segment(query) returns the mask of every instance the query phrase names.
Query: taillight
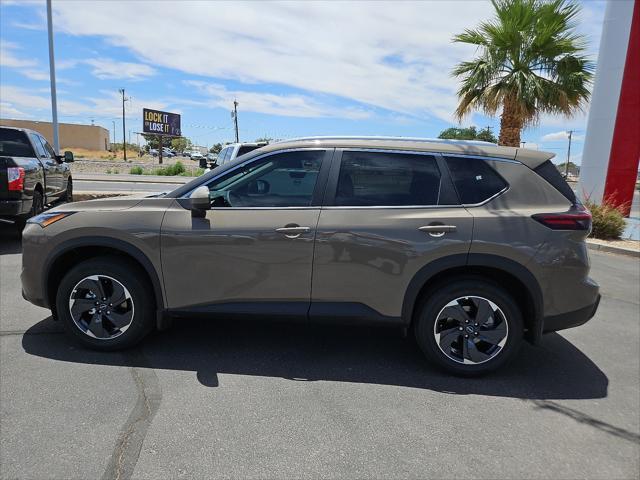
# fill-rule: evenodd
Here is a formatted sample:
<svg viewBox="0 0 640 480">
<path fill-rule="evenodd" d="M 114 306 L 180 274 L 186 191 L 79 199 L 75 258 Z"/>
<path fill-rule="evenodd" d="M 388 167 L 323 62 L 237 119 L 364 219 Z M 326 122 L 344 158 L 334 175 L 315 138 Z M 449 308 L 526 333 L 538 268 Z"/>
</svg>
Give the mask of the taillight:
<svg viewBox="0 0 640 480">
<path fill-rule="evenodd" d="M 554 230 L 590 230 L 591 226 L 592 217 L 589 211 L 582 205 L 578 205 L 567 212 L 559 213 L 550 213 L 536 214 L 532 216 L 533 219 Z"/>
<path fill-rule="evenodd" d="M 24 191 L 24 184 L 25 172 L 24 168 L 20 167 L 7 167 L 8 183 L 8 191 Z"/>
</svg>

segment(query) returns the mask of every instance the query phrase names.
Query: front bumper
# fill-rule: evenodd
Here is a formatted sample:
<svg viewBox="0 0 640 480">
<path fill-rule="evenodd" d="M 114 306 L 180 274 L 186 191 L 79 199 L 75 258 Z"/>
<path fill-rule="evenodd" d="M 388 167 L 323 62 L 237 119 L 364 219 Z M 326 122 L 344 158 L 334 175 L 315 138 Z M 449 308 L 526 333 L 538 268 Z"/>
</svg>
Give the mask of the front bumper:
<svg viewBox="0 0 640 480">
<path fill-rule="evenodd" d="M 24 299 L 40 307 L 49 308 L 48 301 L 45 294 L 43 277 L 44 273 L 44 260 L 46 252 L 47 238 L 43 230 L 39 225 L 27 223 L 22 233 L 22 269 L 21 273 L 22 295 Z"/>
<path fill-rule="evenodd" d="M 594 303 L 580 309 L 558 315 L 551 316 L 544 318 L 543 333 L 551 332 L 579 326 L 584 324 L 594 316 L 598 308 L 601 296 L 598 292 Z"/>
</svg>

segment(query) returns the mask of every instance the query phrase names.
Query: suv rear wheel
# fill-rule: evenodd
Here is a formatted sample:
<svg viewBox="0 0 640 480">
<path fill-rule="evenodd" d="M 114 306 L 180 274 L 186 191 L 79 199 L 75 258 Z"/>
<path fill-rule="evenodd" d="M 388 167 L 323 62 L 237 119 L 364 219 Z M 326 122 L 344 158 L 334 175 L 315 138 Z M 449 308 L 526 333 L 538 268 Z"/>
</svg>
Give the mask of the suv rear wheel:
<svg viewBox="0 0 640 480">
<path fill-rule="evenodd" d="M 521 345 L 523 334 L 523 321 L 521 312 L 511 295 L 498 285 L 482 278 L 471 277 L 454 281 L 431 291 L 419 309 L 415 331 L 417 342 L 427 358 L 450 373 L 466 376 L 482 375 L 495 370 L 503 365 L 513 357 Z"/>
<path fill-rule="evenodd" d="M 119 257 L 100 257 L 87 260 L 73 267 L 63 278 L 58 289 L 56 299 L 56 309 L 58 317 L 69 332 L 84 345 L 99 350 L 115 350 L 129 347 L 140 341 L 152 329 L 154 309 L 149 287 L 144 280 L 144 273 L 134 266 L 124 262 Z"/>
</svg>

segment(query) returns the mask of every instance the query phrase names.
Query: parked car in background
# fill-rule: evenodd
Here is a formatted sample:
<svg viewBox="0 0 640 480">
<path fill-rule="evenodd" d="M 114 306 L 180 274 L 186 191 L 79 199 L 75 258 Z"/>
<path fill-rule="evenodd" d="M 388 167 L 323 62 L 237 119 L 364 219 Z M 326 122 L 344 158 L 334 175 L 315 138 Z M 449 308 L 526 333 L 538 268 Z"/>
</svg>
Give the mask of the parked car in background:
<svg viewBox="0 0 640 480">
<path fill-rule="evenodd" d="M 166 147 L 163 147 L 163 156 L 168 158 L 175 157 L 176 155 L 172 150 Z"/>
<path fill-rule="evenodd" d="M 265 142 L 254 142 L 248 143 L 235 143 L 226 145 L 219 153 L 217 159 L 219 165 L 223 165 L 233 160 L 237 157 L 245 154 L 262 147 L 266 146 L 269 143 Z"/>
<path fill-rule="evenodd" d="M 163 196 L 128 197 L 82 202 L 58 208 L 34 218 L 23 232 L 22 295 L 34 304 L 51 309 L 70 334 L 85 345 L 102 351 L 132 346 L 155 328 L 164 329 L 169 320 L 196 315 L 214 318 L 272 318 L 308 322 L 395 326 L 412 334 L 428 360 L 456 375 L 478 375 L 497 369 L 513 357 L 524 339 L 537 344 L 543 333 L 581 325 L 594 315 L 600 298 L 598 285 L 589 278 L 589 261 L 585 241 L 591 227 L 591 218 L 551 161 L 552 153 L 474 142 L 384 138 L 315 138 L 276 142 L 227 163 Z M 225 278 L 224 282 L 210 282 L 212 271 Z"/>
<path fill-rule="evenodd" d="M 201 152 L 196 151 L 192 151 L 190 155 L 190 157 L 192 160 L 199 161 L 199 160 L 204 158 L 204 157 Z"/>
<path fill-rule="evenodd" d="M 149 149 L 149 155 L 150 153 L 153 157 L 157 157 L 159 153 L 157 149 Z"/>
<path fill-rule="evenodd" d="M 68 151 L 62 156 L 57 154 L 40 133 L 28 129 L 0 126 L 0 219 L 20 222 L 43 211 L 46 205 L 58 201 L 73 201 L 73 183 L 69 165 L 73 160 L 73 153 Z"/>
</svg>

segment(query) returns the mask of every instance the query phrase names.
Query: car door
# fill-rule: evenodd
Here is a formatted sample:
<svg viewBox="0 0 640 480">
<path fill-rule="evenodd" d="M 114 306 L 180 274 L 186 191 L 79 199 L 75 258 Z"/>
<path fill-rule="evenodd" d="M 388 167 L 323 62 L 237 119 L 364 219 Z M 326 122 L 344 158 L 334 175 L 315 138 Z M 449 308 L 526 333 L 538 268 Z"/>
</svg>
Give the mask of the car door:
<svg viewBox="0 0 640 480">
<path fill-rule="evenodd" d="M 45 149 L 37 134 L 33 133 L 29 133 L 29 138 L 32 144 L 39 162 L 42 166 L 44 175 L 44 186 L 45 202 L 48 202 L 48 199 L 55 197 L 54 183 L 50 182 L 50 178 L 55 176 L 54 168 L 55 168 L 54 162 L 49 158 L 49 154 Z"/>
<path fill-rule="evenodd" d="M 66 184 L 70 169 L 69 164 L 65 163 L 62 158 L 58 157 L 53 148 L 44 137 L 40 135 L 40 139 L 44 147 L 48 154 L 53 160 L 55 164 L 54 185 L 56 189 L 56 196 L 60 196 L 64 194 L 66 190 Z"/>
<path fill-rule="evenodd" d="M 61 166 L 61 162 L 56 158 L 56 154 L 54 150 L 50 145 L 45 138 L 38 134 L 36 135 L 44 150 L 45 155 L 41 160 L 47 167 L 47 176 L 46 180 L 49 193 L 49 197 L 59 197 L 64 189 L 63 169 Z"/>
<path fill-rule="evenodd" d="M 271 153 L 256 157 L 208 181 L 212 208 L 201 218 L 184 208 L 179 198 L 166 212 L 161 231 L 162 264 L 168 303 L 173 310 L 208 313 L 273 315 L 305 318 L 310 304 L 312 260 L 315 232 L 320 210 L 320 203 L 327 176 L 332 149 L 304 149 Z"/>
<path fill-rule="evenodd" d="M 412 279 L 423 267 L 447 257 L 451 261 L 461 265 L 465 263 L 472 239 L 473 219 L 467 210 L 459 205 L 455 191 L 440 154 L 413 152 L 345 149 L 336 152 L 327 187 L 327 196 L 317 226 L 312 285 L 310 320 L 349 317 L 355 320 L 393 322 L 400 321 L 406 292 Z"/>
</svg>

